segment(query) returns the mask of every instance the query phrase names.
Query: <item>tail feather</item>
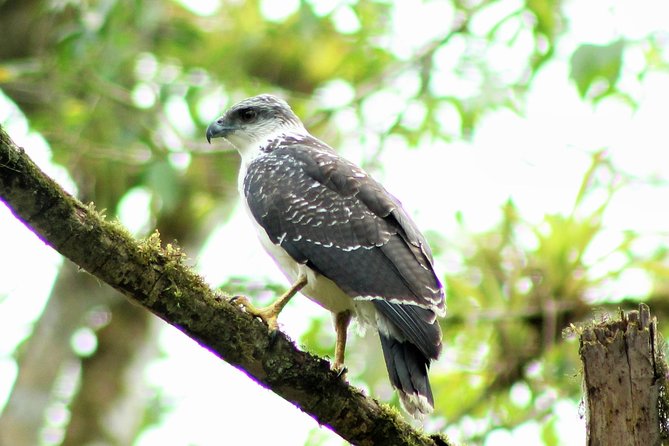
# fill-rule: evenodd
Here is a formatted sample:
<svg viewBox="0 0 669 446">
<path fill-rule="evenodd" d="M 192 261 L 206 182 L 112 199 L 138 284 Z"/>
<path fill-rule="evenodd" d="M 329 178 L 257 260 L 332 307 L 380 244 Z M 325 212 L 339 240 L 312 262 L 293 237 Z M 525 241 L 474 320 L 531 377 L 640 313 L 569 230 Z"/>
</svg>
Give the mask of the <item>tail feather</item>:
<svg viewBox="0 0 669 446">
<path fill-rule="evenodd" d="M 377 311 L 376 316 L 379 333 L 385 361 L 391 383 L 397 390 L 404 407 L 414 417 L 419 418 L 432 412 L 434 405 L 434 400 L 428 377 L 428 371 L 431 360 L 438 358 L 441 348 L 441 330 L 433 310 L 409 304 L 401 304 L 378 299 L 373 301 Z"/>
<path fill-rule="evenodd" d="M 428 372 L 430 360 L 412 343 L 405 341 L 401 341 L 389 334 L 379 331 L 382 348 L 391 384 L 397 389 L 402 403 L 407 412 L 418 419 L 432 412 L 434 405 L 434 400 L 428 377 Z"/>
</svg>

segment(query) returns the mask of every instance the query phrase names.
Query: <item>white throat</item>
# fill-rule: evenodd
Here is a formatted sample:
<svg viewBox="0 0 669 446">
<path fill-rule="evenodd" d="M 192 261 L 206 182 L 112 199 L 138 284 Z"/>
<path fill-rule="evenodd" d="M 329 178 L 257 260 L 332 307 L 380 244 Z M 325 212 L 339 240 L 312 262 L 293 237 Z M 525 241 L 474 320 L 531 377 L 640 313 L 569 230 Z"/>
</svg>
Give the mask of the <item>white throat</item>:
<svg viewBox="0 0 669 446">
<path fill-rule="evenodd" d="M 230 138 L 229 142 L 233 144 L 241 156 L 241 162 L 238 179 L 238 188 L 240 192 L 243 190 L 243 180 L 246 175 L 247 169 L 251 162 L 257 158 L 267 154 L 263 149 L 274 140 L 289 137 L 303 137 L 310 134 L 302 125 L 298 126 L 289 126 L 281 127 L 271 132 L 259 137 L 248 140 L 242 140 L 235 138 Z"/>
<path fill-rule="evenodd" d="M 255 159 L 265 154 L 263 148 L 265 147 L 274 140 L 291 136 L 296 136 L 298 137 L 308 135 L 308 133 L 304 127 L 300 126 L 289 126 L 279 128 L 272 132 L 253 139 L 238 143 L 231 141 L 235 146 L 240 154 L 242 161 L 242 169 L 245 171 L 249 164 Z"/>
</svg>

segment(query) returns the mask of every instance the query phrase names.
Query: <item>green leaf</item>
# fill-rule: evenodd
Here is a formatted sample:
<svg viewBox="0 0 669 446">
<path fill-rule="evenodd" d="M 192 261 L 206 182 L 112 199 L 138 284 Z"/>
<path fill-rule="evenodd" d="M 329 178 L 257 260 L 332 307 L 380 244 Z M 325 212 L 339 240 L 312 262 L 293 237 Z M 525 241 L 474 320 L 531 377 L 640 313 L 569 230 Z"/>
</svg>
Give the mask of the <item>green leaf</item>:
<svg viewBox="0 0 669 446">
<path fill-rule="evenodd" d="M 536 21 L 535 29 L 549 39 L 550 43 L 552 43 L 557 31 L 558 26 L 560 1 L 554 0 L 528 0 L 526 3 L 527 9 L 529 10 L 535 15 Z"/>
<path fill-rule="evenodd" d="M 555 445 L 559 444 L 560 439 L 558 435 L 557 428 L 557 421 L 555 417 L 551 417 L 548 421 L 544 423 L 541 433 L 541 437 L 545 445 Z"/>
<path fill-rule="evenodd" d="M 625 45 L 625 41 L 621 39 L 607 45 L 599 46 L 601 45 L 585 44 L 580 46 L 573 54 L 571 58 L 571 69 L 570 76 L 575 82 L 579 91 L 580 96 L 584 98 L 595 81 L 600 80 L 606 81 L 608 85 L 605 91 L 597 93 L 594 98 L 595 100 L 600 99 L 613 91 L 620 74 L 623 50 Z"/>
</svg>

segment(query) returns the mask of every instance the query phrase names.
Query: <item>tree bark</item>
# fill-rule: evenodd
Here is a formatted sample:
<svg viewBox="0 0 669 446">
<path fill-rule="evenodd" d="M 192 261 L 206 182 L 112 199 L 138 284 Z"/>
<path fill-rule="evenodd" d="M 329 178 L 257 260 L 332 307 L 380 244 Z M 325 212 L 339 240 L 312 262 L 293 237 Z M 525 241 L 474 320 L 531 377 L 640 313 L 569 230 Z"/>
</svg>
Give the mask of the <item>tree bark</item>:
<svg viewBox="0 0 669 446">
<path fill-rule="evenodd" d="M 665 401 L 667 365 L 658 338 L 656 317 L 651 317 L 648 305 L 640 304 L 639 310 L 621 314 L 621 320 L 603 322 L 583 329 L 580 338 L 580 354 L 584 367 L 585 400 L 587 409 L 587 444 L 591 446 L 601 445 L 642 446 L 659 445 L 667 436 L 666 405 Z"/>
<path fill-rule="evenodd" d="M 270 332 L 263 323 L 244 312 L 225 297 L 215 292 L 183 264 L 184 253 L 171 245 L 162 248 L 157 233 L 138 244 L 119 224 L 107 222 L 91 205 L 86 206 L 65 192 L 52 180 L 41 172 L 23 151 L 14 144 L 0 126 L 0 196 L 16 217 L 45 242 L 79 266 L 121 292 L 132 301 L 144 307 L 179 329 L 216 355 L 243 371 L 254 380 L 291 402 L 351 443 L 363 445 L 448 445 L 447 439 L 440 435 L 427 436 L 407 424 L 396 411 L 383 406 L 343 381 L 326 360 L 301 351 L 281 332 Z"/>
</svg>

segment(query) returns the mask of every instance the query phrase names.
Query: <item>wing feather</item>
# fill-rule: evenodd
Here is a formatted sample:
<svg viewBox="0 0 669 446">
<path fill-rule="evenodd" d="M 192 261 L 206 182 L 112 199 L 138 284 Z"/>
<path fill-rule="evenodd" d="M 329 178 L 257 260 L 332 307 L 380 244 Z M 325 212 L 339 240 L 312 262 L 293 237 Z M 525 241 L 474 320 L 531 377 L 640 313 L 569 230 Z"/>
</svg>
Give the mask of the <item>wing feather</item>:
<svg viewBox="0 0 669 446">
<path fill-rule="evenodd" d="M 257 159 L 249 165 L 244 181 L 244 192 L 252 213 L 274 243 L 279 244 L 298 262 L 306 263 L 336 283 L 351 297 L 382 298 L 398 303 L 414 304 L 441 313 L 444 307 L 442 286 L 433 270 L 431 255 L 426 242 L 398 201 L 361 169 L 337 155 L 330 149 L 314 140 L 282 145 L 272 152 Z"/>
</svg>

